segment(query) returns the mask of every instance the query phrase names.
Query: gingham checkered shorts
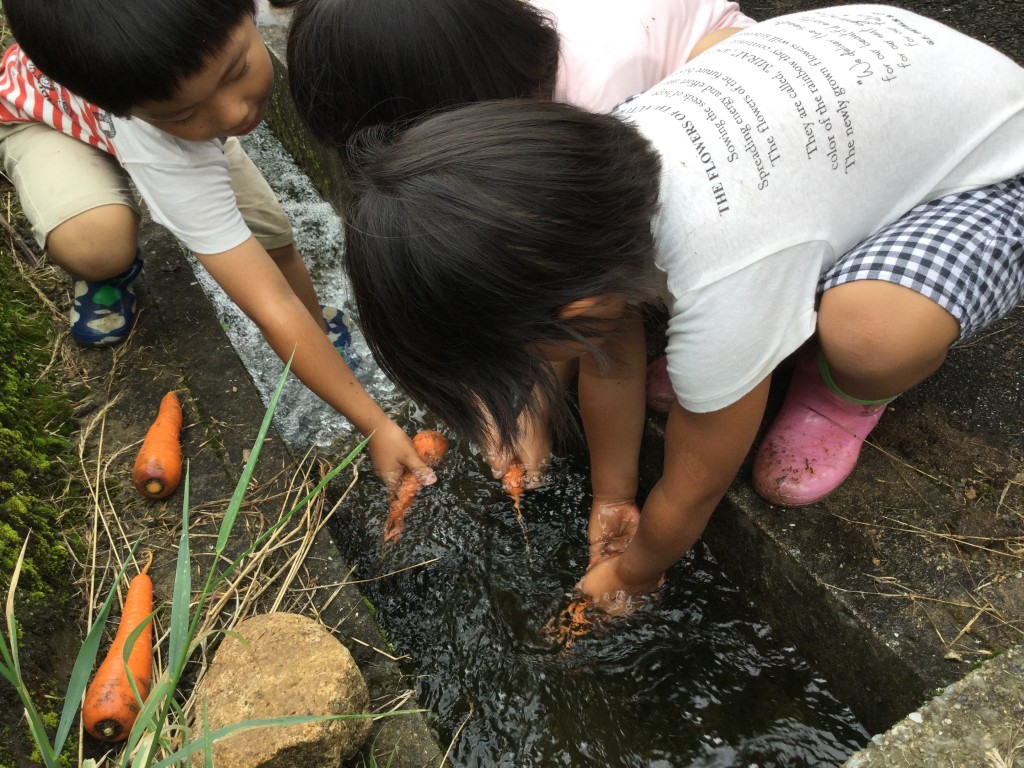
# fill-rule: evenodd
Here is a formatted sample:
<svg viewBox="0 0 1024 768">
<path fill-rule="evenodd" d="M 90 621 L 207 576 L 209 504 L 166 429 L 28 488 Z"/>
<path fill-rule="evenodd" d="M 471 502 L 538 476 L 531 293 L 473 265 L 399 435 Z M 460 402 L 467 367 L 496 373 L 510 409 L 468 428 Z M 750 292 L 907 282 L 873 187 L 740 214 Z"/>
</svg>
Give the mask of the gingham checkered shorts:
<svg viewBox="0 0 1024 768">
<path fill-rule="evenodd" d="M 819 281 L 819 293 L 851 281 L 870 279 L 887 281 L 909 288 L 934 301 L 954 316 L 959 323 L 961 342 L 1007 314 L 1024 298 L 1024 176 L 1019 176 L 990 186 L 954 194 L 919 205 L 890 225 L 865 240 L 841 258 Z"/>
</svg>

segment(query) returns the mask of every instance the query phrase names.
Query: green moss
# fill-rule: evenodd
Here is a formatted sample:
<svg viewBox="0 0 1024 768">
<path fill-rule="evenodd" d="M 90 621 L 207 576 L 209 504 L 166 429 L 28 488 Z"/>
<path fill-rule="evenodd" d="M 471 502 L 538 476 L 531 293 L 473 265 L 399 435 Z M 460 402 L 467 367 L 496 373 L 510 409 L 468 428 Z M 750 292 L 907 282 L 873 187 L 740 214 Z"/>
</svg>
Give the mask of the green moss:
<svg viewBox="0 0 1024 768">
<path fill-rule="evenodd" d="M 0 553 L 0 582 L 5 594 L 24 539 L 31 532 L 28 552 L 22 569 L 15 610 L 26 629 L 43 629 L 63 616 L 70 589 L 70 559 L 66 544 L 68 521 L 61 520 L 64 505 L 54 502 L 63 492 L 72 451 L 68 437 L 73 420 L 68 402 L 41 375 L 49 359 L 47 334 L 51 320 L 41 316 L 32 299 L 15 279 L 11 263 L 6 259 L 0 262 L 0 288 L 5 299 L 0 305 L 0 379 Z"/>
<path fill-rule="evenodd" d="M 69 437 L 75 422 L 68 401 L 44 375 L 50 359 L 48 335 L 52 330 L 52 320 L 43 313 L 36 296 L 23 284 L 14 269 L 9 252 L 0 252 L 0 411 L 0 597 L 7 597 L 14 568 L 27 535 L 30 539 L 14 600 L 19 626 L 19 648 L 23 671 L 37 705 L 54 726 L 61 701 L 55 684 L 40 670 L 53 669 L 49 638 L 66 621 L 75 575 L 70 549 L 82 546 L 74 530 L 83 520 L 84 506 L 69 493 L 68 474 L 74 457 Z M 12 689 L 4 682 L 0 684 L 0 709 L 12 713 L 0 721 L 0 765 L 21 765 L 13 750 L 30 741 L 17 716 L 21 709 Z"/>
</svg>

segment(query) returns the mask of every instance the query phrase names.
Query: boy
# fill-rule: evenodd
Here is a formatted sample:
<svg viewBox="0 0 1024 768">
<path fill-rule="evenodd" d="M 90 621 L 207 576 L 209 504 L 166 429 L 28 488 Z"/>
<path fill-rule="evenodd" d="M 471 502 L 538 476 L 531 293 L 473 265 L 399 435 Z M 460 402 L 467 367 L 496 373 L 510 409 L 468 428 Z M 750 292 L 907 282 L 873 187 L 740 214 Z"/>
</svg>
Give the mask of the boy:
<svg viewBox="0 0 1024 768">
<path fill-rule="evenodd" d="M 376 472 L 392 486 L 405 467 L 414 470 L 424 484 L 434 481 L 433 473 L 417 456 L 407 435 L 373 401 L 348 369 L 325 330 L 344 333 L 343 324 L 326 330 L 311 278 L 292 242 L 290 225 L 268 186 L 235 138 L 253 130 L 265 116 L 273 81 L 270 58 L 254 25 L 254 0 L 119 0 L 101 5 L 70 1 L 5 0 L 4 8 L 17 43 L 5 53 L 0 75 L 0 153 L 41 246 L 74 278 L 73 338 L 90 347 L 122 342 L 134 323 L 135 299 L 130 285 L 142 268 L 137 246 L 138 216 L 125 174 L 134 182 L 154 218 L 180 238 L 233 301 L 255 322 L 281 359 L 292 357 L 292 371 L 314 392 L 348 418 L 364 435 L 374 434 L 369 446 Z"/>
<path fill-rule="evenodd" d="M 636 307 L 660 297 L 668 309 L 668 368 L 675 394 L 667 422 L 664 474 L 648 496 L 637 525 L 625 514 L 591 518 L 589 537 L 607 549 L 579 583 L 600 607 L 613 612 L 657 587 L 665 571 L 697 540 L 752 444 L 763 415 L 771 374 L 782 359 L 804 346 L 785 405 L 760 447 L 753 471 L 757 490 L 775 504 L 810 504 L 842 483 L 888 400 L 923 380 L 941 365 L 949 348 L 1012 310 L 1024 291 L 1024 70 L 987 46 L 923 17 L 887 6 L 846 6 L 779 17 L 738 33 L 616 111 L 629 124 L 562 105 L 509 101 L 473 105 L 432 118 L 388 143 L 369 133 L 351 154 L 355 190 L 346 232 L 346 261 L 365 330 L 396 382 L 465 436 L 476 437 L 485 426 L 467 402 L 483 403 L 507 441 L 515 441 L 518 414 L 539 386 L 553 410 L 560 402 L 550 363 L 578 358 L 581 415 L 591 456 L 595 498 L 630 499 L 637 489 L 625 481 L 638 459 L 629 439 L 642 419 L 644 357 Z M 620 399 L 590 397 L 594 381 L 620 385 Z"/>
</svg>

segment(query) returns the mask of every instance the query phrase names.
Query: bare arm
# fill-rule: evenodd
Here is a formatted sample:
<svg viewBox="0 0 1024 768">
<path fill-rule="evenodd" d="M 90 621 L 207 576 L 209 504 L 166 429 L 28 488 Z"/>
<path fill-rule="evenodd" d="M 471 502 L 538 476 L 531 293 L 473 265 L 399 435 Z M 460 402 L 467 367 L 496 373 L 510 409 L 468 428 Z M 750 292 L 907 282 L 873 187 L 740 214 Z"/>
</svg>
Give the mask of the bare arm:
<svg viewBox="0 0 1024 768">
<path fill-rule="evenodd" d="M 342 414 L 364 435 L 374 434 L 369 446 L 376 473 L 390 485 L 397 481 L 404 466 L 414 470 L 423 482 L 433 482 L 433 473 L 417 456 L 408 435 L 392 421 L 368 394 L 349 369 L 305 304 L 296 294 L 279 268 L 257 241 L 251 238 L 243 244 L 223 253 L 212 255 L 196 255 L 199 261 L 240 309 L 254 321 L 274 351 L 284 360 L 292 359 L 291 370 L 307 387 Z"/>
<path fill-rule="evenodd" d="M 770 380 L 769 376 L 739 401 L 719 411 L 701 414 L 689 412 L 674 402 L 669 415 L 665 441 L 665 463 L 662 477 L 652 490 L 643 508 L 636 534 L 624 553 L 592 568 L 580 582 L 581 589 L 594 597 L 597 606 L 608 605 L 619 591 L 629 594 L 647 593 L 656 588 L 662 576 L 700 537 L 713 511 L 725 493 L 749 450 L 762 419 Z"/>
<path fill-rule="evenodd" d="M 618 333 L 603 344 L 608 361 L 600 362 L 591 355 L 585 355 L 580 360 L 578 385 L 580 409 L 590 457 L 593 499 L 588 528 L 591 564 L 620 551 L 635 532 L 638 513 L 635 499 L 638 485 L 639 458 L 645 415 L 646 347 L 642 317 L 638 311 L 629 308 Z"/>
</svg>

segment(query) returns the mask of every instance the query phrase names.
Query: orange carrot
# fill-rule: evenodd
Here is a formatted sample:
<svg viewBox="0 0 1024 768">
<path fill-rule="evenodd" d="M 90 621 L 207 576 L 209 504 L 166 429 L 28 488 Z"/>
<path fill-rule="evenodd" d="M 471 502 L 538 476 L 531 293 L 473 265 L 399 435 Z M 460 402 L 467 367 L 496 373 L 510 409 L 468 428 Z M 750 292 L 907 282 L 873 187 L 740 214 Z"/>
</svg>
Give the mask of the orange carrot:
<svg viewBox="0 0 1024 768">
<path fill-rule="evenodd" d="M 421 486 L 415 475 L 407 469 L 402 475 L 397 493 L 390 501 L 389 512 L 384 528 L 384 541 L 395 541 L 399 539 L 404 529 L 404 516 L 413 503 Z M 424 430 L 415 435 L 412 442 L 419 457 L 429 465 L 433 465 L 442 458 L 448 448 L 448 440 L 441 433 L 431 430 Z"/>
<path fill-rule="evenodd" d="M 133 470 L 133 482 L 139 493 L 153 499 L 161 499 L 173 493 L 180 481 L 182 469 L 180 434 L 182 419 L 181 406 L 174 392 L 168 392 L 161 401 L 156 419 L 148 430 L 137 457 Z"/>
<path fill-rule="evenodd" d="M 588 595 L 574 594 L 560 613 L 548 620 L 544 627 L 544 633 L 551 637 L 566 649 L 571 648 L 576 639 L 590 633 L 594 626 L 590 618 L 590 612 L 594 604 Z"/>
<path fill-rule="evenodd" d="M 525 467 L 522 463 L 517 461 L 511 464 L 502 477 L 502 485 L 505 492 L 510 496 L 513 501 L 517 515 L 521 517 L 521 512 L 520 505 L 526 482 L 526 472 Z"/>
<path fill-rule="evenodd" d="M 525 489 L 527 479 L 525 465 L 518 461 L 514 461 L 508 468 L 502 478 L 502 488 L 512 499 L 517 516 L 517 520 L 523 533 L 527 554 L 530 552 L 530 545 L 521 509 L 521 499 Z"/>
<path fill-rule="evenodd" d="M 145 626 L 135 642 L 127 661 L 127 668 L 134 679 L 140 698 L 144 702 L 150 690 L 152 675 L 152 624 L 151 617 L 153 598 L 152 582 L 147 572 L 152 560 L 151 555 L 141 572 L 132 579 L 129 585 L 117 631 L 110 648 L 87 690 L 82 709 L 82 721 L 87 732 L 95 738 L 105 742 L 119 742 L 127 738 L 141 707 L 132 690 L 123 656 L 126 642 L 130 634 L 145 621 Z"/>
</svg>

